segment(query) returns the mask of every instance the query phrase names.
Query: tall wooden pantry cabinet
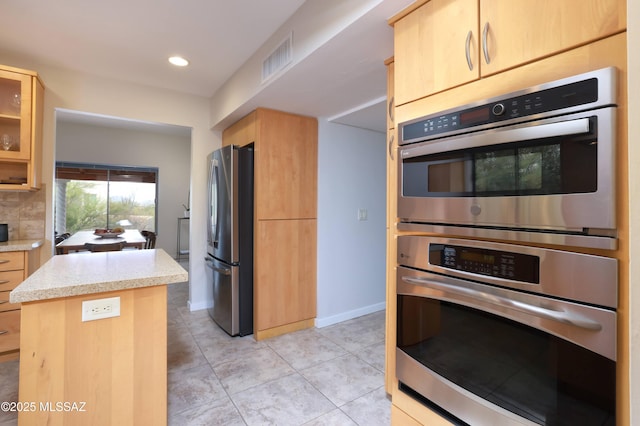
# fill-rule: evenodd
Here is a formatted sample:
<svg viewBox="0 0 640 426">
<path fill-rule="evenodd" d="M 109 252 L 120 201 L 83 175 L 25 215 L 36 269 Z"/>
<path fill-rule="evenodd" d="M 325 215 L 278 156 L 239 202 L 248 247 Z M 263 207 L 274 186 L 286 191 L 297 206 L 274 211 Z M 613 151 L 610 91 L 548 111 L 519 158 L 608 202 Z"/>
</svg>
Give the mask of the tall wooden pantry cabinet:
<svg viewBox="0 0 640 426">
<path fill-rule="evenodd" d="M 243 146 L 254 142 L 254 337 L 258 340 L 313 326 L 316 315 L 317 189 L 317 150 L 318 126 L 315 118 L 262 108 L 258 108 L 223 131 L 223 146 L 232 145 Z"/>
</svg>

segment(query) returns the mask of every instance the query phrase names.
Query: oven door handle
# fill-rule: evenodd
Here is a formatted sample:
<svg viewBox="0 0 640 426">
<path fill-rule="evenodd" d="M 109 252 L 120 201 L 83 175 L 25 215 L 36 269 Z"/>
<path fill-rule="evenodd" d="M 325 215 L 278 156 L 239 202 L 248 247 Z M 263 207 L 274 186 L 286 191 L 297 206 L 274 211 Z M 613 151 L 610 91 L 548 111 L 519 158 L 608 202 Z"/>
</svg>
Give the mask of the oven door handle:
<svg viewBox="0 0 640 426">
<path fill-rule="evenodd" d="M 495 133 L 502 135 L 505 142 L 510 142 L 520 140 L 540 139 L 550 137 L 576 135 L 589 133 L 590 129 L 590 123 L 589 118 L 579 118 L 549 123 L 510 129 L 500 130 Z"/>
<path fill-rule="evenodd" d="M 541 122 L 517 124 L 503 128 L 486 130 L 481 132 L 442 139 L 438 144 L 434 141 L 408 146 L 400 151 L 400 156 L 405 160 L 419 156 L 443 152 L 442 143 L 446 143 L 446 151 L 479 147 L 554 137 L 587 134 L 591 130 L 589 117 L 584 117 L 554 121 L 548 120 Z"/>
<path fill-rule="evenodd" d="M 435 281 L 431 279 L 403 276 L 402 280 L 410 284 L 418 285 L 442 292 L 450 297 L 464 296 L 499 306 L 516 310 L 538 317 L 572 325 L 577 327 L 594 331 L 599 331 L 603 328 L 601 324 L 583 316 L 564 311 L 559 311 L 553 310 L 492 294 L 472 289 Z"/>
</svg>

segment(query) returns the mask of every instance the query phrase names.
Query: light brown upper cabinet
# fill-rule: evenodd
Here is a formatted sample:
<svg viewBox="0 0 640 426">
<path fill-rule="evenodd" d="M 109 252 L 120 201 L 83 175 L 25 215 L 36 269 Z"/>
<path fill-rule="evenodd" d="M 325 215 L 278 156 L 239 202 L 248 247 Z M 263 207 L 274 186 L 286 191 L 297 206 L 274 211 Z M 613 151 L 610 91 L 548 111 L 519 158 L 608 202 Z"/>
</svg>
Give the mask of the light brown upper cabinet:
<svg viewBox="0 0 640 426">
<path fill-rule="evenodd" d="M 421 1 L 392 18 L 390 22 L 394 27 L 395 85 L 395 104 L 400 105 L 493 74 L 603 38 L 625 30 L 626 24 L 626 4 L 624 0 L 540 0 L 536 1 L 516 0 L 432 0 L 427 2 Z"/>
<path fill-rule="evenodd" d="M 259 108 L 232 125 L 223 131 L 223 146 L 232 144 L 241 146 L 254 142 L 255 213 L 258 220 L 315 218 L 317 209 L 317 119 L 269 109 Z"/>
<path fill-rule="evenodd" d="M 392 57 L 384 62 L 387 68 L 387 124 L 388 128 L 387 133 L 387 205 L 387 229 L 394 228 L 397 220 L 397 207 L 395 202 L 397 195 L 397 135 L 395 127 L 394 83 L 394 62 Z"/>
<path fill-rule="evenodd" d="M 387 127 L 388 130 L 395 128 L 395 109 L 394 86 L 394 58 L 392 57 L 385 61 L 385 65 L 387 68 Z"/>
<path fill-rule="evenodd" d="M 44 88 L 38 77 L 37 73 L 12 67 L 0 66 L 0 190 L 32 190 L 39 189 L 41 185 L 43 94 Z"/>
<path fill-rule="evenodd" d="M 255 149 L 255 167 L 256 213 L 259 220 L 272 219 L 295 219 L 316 218 L 317 214 L 317 119 L 260 108 L 257 112 L 257 132 L 259 136 Z"/>
<path fill-rule="evenodd" d="M 394 23 L 394 67 L 395 79 L 394 92 L 395 104 L 398 105 L 477 79 L 479 75 L 478 57 L 478 4 L 477 0 L 432 0 Z"/>
</svg>

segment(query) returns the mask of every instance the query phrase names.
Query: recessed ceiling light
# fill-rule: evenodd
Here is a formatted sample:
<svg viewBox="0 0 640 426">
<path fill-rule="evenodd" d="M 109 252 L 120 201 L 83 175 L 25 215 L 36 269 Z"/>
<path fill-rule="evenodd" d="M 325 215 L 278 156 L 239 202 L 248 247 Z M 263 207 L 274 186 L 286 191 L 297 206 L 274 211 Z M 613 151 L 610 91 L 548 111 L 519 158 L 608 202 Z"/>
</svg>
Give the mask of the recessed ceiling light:
<svg viewBox="0 0 640 426">
<path fill-rule="evenodd" d="M 179 56 L 173 56 L 168 59 L 170 63 L 176 66 L 183 67 L 189 65 L 189 61 Z"/>
</svg>

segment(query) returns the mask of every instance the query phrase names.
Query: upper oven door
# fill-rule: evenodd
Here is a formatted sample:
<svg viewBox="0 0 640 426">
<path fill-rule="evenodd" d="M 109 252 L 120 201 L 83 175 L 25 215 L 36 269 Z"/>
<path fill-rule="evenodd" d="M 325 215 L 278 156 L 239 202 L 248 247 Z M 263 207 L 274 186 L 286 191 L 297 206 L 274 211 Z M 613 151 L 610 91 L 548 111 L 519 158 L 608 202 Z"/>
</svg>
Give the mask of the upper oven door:
<svg viewBox="0 0 640 426">
<path fill-rule="evenodd" d="M 615 107 L 607 108 L 529 122 L 409 145 L 400 148 L 398 206 L 398 217 L 405 222 L 437 223 L 580 231 L 586 228 L 615 229 Z"/>
</svg>

